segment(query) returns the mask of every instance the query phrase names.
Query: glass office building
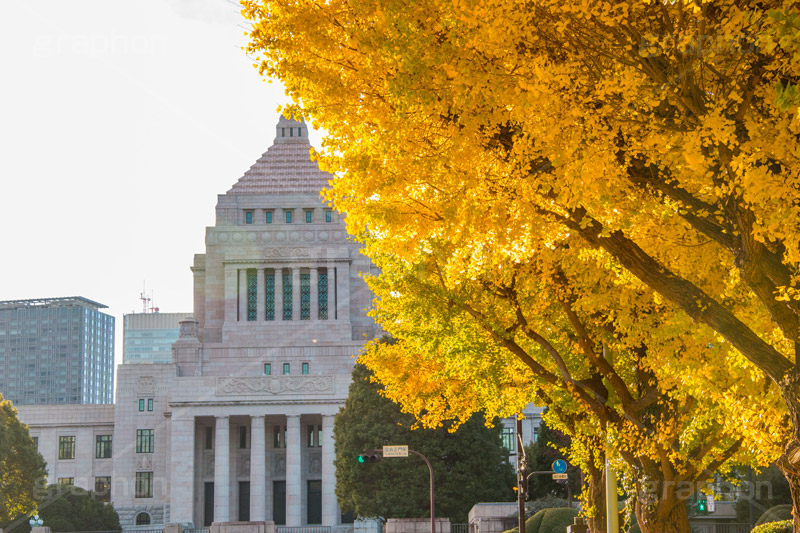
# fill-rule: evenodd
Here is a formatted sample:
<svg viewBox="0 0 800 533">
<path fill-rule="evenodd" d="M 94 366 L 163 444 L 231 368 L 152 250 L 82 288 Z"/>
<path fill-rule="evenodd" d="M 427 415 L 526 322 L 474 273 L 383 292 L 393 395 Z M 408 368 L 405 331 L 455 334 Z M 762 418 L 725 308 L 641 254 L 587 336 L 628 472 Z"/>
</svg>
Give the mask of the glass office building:
<svg viewBox="0 0 800 533">
<path fill-rule="evenodd" d="M 114 344 L 114 317 L 99 311 L 107 306 L 82 297 L 66 297 L 40 299 L 0 301 L 0 394 L 17 405 L 93 404 L 111 403 L 113 396 Z"/>
<path fill-rule="evenodd" d="M 123 364 L 152 363 L 172 363 L 172 345 L 179 337 L 180 321 L 192 316 L 191 313 L 134 313 L 124 315 L 123 344 Z"/>
</svg>

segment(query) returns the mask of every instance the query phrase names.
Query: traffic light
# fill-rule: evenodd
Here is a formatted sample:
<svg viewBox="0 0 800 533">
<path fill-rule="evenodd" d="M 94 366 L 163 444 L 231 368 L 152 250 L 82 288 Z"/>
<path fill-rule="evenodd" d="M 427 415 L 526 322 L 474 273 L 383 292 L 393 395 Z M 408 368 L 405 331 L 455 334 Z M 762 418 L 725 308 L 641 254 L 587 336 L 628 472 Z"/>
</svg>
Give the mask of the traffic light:
<svg viewBox="0 0 800 533">
<path fill-rule="evenodd" d="M 707 504 L 706 497 L 704 496 L 699 496 L 697 502 L 698 512 L 701 513 L 707 513 Z"/>
<path fill-rule="evenodd" d="M 358 455 L 357 459 L 360 464 L 371 463 L 376 463 L 382 461 L 382 455 L 378 451 L 374 450 L 366 450 L 363 454 Z"/>
</svg>

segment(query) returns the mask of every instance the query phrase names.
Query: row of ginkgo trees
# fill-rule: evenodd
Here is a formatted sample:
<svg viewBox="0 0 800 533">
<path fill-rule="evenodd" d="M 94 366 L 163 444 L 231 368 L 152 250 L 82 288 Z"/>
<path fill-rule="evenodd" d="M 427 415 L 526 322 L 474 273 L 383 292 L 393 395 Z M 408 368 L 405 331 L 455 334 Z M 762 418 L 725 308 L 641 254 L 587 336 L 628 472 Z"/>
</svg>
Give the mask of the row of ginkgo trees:
<svg viewBox="0 0 800 533">
<path fill-rule="evenodd" d="M 382 272 L 369 281 L 376 295 L 376 317 L 399 343 L 374 347 L 363 357 L 394 398 L 431 425 L 478 410 L 509 414 L 531 400 L 549 405 L 557 425 L 574 436 L 576 461 L 598 467 L 607 452 L 622 473 L 643 532 L 689 531 L 683 500 L 716 471 L 734 462 L 763 464 L 776 458 L 791 487 L 795 512 L 794 532 L 800 533 L 800 259 L 800 122 L 797 115 L 800 50 L 800 12 L 789 1 L 565 2 L 558 0 L 357 0 L 244 0 L 244 13 L 253 23 L 249 51 L 260 56 L 260 72 L 281 79 L 295 103 L 286 111 L 313 117 L 328 132 L 320 161 L 337 175 L 328 198 L 347 215 L 347 225 Z M 590 500 L 601 498 L 599 470 L 591 478 Z"/>
</svg>

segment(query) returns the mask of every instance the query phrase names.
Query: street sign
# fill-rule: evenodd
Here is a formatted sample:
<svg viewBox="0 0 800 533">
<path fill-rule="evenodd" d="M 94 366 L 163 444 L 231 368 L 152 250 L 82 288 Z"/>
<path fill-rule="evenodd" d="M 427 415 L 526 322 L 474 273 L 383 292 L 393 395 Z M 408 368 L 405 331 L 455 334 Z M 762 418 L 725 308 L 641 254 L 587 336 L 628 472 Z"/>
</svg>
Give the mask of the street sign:
<svg viewBox="0 0 800 533">
<path fill-rule="evenodd" d="M 394 457 L 408 457 L 408 445 L 393 445 L 391 446 L 383 446 L 383 458 Z"/>
<path fill-rule="evenodd" d="M 552 479 L 555 480 L 567 480 L 568 478 L 568 474 L 564 473 L 556 473 L 552 475 Z"/>
<path fill-rule="evenodd" d="M 552 463 L 552 470 L 558 474 L 562 474 L 566 472 L 567 470 L 567 464 L 564 460 L 558 459 Z"/>
</svg>

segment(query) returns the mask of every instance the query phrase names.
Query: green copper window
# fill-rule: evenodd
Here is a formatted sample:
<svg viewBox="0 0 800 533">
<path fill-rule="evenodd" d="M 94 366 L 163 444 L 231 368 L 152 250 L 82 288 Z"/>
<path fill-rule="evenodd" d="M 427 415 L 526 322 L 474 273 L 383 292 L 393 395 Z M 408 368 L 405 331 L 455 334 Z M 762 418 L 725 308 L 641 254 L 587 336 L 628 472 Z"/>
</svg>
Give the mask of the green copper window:
<svg viewBox="0 0 800 533">
<path fill-rule="evenodd" d="M 312 222 L 312 218 L 313 216 L 312 211 L 308 210 L 306 210 L 305 213 L 305 221 L 306 223 L 310 223 Z"/>
<path fill-rule="evenodd" d="M 256 270 L 248 269 L 247 272 L 247 321 L 257 321 L 257 277 Z"/>
<path fill-rule="evenodd" d="M 267 224 L 271 224 L 273 221 L 273 215 L 272 211 L 266 211 L 265 214 L 265 223 Z"/>
<path fill-rule="evenodd" d="M 286 210 L 285 213 L 285 219 L 286 223 L 292 223 L 292 211 L 290 210 Z"/>
<path fill-rule="evenodd" d="M 326 210 L 325 213 L 325 222 L 327 223 L 331 223 L 332 221 L 332 211 L 330 210 Z"/>
<path fill-rule="evenodd" d="M 292 319 L 293 312 L 292 305 L 293 290 L 292 289 L 292 272 L 289 268 L 282 271 L 282 282 L 283 304 L 283 320 L 287 321 Z"/>
<path fill-rule="evenodd" d="M 328 320 L 328 280 L 327 269 L 323 268 L 318 271 L 318 318 L 321 320 Z"/>
<path fill-rule="evenodd" d="M 248 225 L 253 223 L 253 211 L 245 211 L 245 223 L 248 224 Z"/>
<path fill-rule="evenodd" d="M 310 285 L 310 273 L 300 273 L 300 288 L 301 320 L 310 320 L 310 292 L 311 294 Z"/>
<path fill-rule="evenodd" d="M 275 321 L 275 272 L 272 268 L 265 272 L 265 317 L 267 321 Z"/>
<path fill-rule="evenodd" d="M 154 447 L 154 429 L 136 429 L 136 453 L 153 453 Z"/>
</svg>

